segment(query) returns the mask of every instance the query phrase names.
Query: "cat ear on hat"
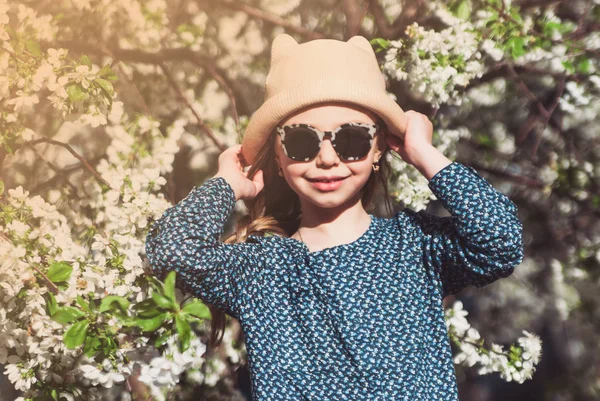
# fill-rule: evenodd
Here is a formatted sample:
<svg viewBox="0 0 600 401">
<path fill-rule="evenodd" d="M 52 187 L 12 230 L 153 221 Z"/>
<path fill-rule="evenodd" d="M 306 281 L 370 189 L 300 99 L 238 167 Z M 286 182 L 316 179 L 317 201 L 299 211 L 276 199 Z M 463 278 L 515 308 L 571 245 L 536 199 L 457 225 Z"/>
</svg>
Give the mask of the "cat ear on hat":
<svg viewBox="0 0 600 401">
<path fill-rule="evenodd" d="M 359 35 L 356 35 L 347 40 L 347 42 L 365 50 L 368 52 L 373 53 L 373 49 L 369 41 L 363 36 Z"/>
<path fill-rule="evenodd" d="M 271 65 L 276 63 L 283 58 L 292 51 L 295 47 L 299 45 L 297 41 L 293 37 L 285 33 L 283 33 L 276 36 L 272 42 L 271 53 Z"/>
</svg>

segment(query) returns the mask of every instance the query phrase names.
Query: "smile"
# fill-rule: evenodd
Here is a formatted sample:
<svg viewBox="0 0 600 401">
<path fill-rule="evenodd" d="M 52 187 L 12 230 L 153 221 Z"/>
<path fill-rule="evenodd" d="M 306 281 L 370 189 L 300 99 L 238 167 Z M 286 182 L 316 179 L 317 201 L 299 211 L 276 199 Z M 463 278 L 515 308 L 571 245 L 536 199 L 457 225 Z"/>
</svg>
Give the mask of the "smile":
<svg viewBox="0 0 600 401">
<path fill-rule="evenodd" d="M 338 188 L 342 185 L 344 181 L 347 177 L 339 177 L 341 178 L 329 179 L 324 179 L 314 180 L 308 179 L 309 182 L 316 188 L 320 190 L 327 191 L 334 190 Z"/>
</svg>

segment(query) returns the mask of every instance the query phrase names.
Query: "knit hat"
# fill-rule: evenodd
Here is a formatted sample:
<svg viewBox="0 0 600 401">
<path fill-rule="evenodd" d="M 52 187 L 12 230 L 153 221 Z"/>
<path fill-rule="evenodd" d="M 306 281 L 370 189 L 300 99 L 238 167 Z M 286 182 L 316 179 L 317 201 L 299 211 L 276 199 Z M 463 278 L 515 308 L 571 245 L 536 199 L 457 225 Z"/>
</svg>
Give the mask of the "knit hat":
<svg viewBox="0 0 600 401">
<path fill-rule="evenodd" d="M 290 35 L 283 33 L 276 36 L 273 41 L 271 51 L 270 69 L 265 82 L 265 98 L 263 104 L 252 115 L 242 138 L 242 154 L 248 165 L 252 165 L 276 125 L 293 112 L 314 104 L 332 101 L 350 102 L 368 109 L 380 116 L 386 124 L 389 132 L 402 138 L 406 130 L 407 120 L 403 110 L 387 93 L 384 78 L 371 45 L 365 37 L 357 35 L 345 41 L 330 39 L 317 39 L 300 44 Z"/>
</svg>

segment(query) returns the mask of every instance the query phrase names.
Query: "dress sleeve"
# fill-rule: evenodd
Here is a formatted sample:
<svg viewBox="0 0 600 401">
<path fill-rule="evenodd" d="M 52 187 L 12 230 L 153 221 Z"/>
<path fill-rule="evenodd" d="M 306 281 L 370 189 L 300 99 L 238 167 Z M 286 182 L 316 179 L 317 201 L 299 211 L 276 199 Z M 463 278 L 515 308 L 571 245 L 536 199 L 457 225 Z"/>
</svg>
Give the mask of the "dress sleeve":
<svg viewBox="0 0 600 401">
<path fill-rule="evenodd" d="M 408 211 L 418 224 L 425 263 L 435 271 L 442 285 L 443 297 L 457 293 L 469 285 L 481 287 L 491 283 L 500 278 L 509 276 L 523 259 L 523 232 L 522 225 L 517 215 L 517 207 L 507 196 L 497 190 L 471 167 L 453 161 L 434 175 L 429 182 L 428 186 L 452 216 L 437 217 L 422 210 L 418 212 Z"/>
<path fill-rule="evenodd" d="M 159 279 L 164 280 L 168 272 L 173 270 L 177 271 L 176 286 L 184 291 L 213 305 L 231 316 L 239 318 L 243 304 L 243 295 L 248 293 L 253 285 L 260 263 L 260 243 L 251 242 L 228 244 L 220 241 L 224 226 L 236 203 L 234 191 L 223 177 L 213 177 L 204 182 L 201 186 L 194 187 L 187 196 L 178 203 L 165 211 L 161 217 L 152 225 L 146 239 L 145 249 L 154 273 Z"/>
</svg>

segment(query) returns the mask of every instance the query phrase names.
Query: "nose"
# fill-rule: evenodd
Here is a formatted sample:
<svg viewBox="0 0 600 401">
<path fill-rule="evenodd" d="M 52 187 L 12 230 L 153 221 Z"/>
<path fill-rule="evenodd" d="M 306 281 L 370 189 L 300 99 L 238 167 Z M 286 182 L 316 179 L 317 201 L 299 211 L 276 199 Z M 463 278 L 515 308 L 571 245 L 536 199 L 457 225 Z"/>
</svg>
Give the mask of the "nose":
<svg viewBox="0 0 600 401">
<path fill-rule="evenodd" d="M 322 143 L 318 154 L 316 160 L 317 165 L 334 165 L 340 163 L 339 157 L 336 152 L 331 142 L 330 137 L 325 137 Z"/>
</svg>

